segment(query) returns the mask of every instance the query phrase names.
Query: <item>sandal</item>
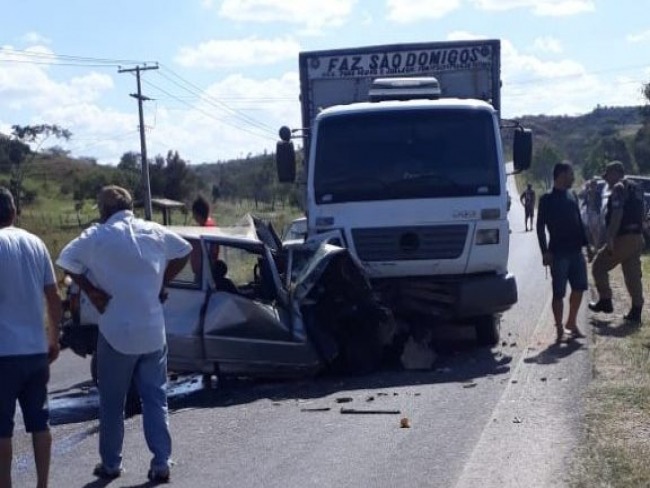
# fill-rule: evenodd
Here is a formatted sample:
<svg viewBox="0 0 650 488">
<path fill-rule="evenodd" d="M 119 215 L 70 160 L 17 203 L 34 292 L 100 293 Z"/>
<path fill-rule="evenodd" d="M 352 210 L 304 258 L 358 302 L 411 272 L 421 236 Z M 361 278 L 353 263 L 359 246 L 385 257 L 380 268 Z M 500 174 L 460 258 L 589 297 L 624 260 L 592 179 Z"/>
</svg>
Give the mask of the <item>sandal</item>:
<svg viewBox="0 0 650 488">
<path fill-rule="evenodd" d="M 116 470 L 110 470 L 105 467 L 102 463 L 98 463 L 93 470 L 93 475 L 99 478 L 108 480 L 112 480 L 117 478 L 122 475 L 124 470 L 121 467 Z"/>
<path fill-rule="evenodd" d="M 569 334 L 571 339 L 579 338 L 583 338 L 585 337 L 583 333 L 579 330 L 577 326 L 576 327 L 566 328 L 566 330 Z"/>
</svg>

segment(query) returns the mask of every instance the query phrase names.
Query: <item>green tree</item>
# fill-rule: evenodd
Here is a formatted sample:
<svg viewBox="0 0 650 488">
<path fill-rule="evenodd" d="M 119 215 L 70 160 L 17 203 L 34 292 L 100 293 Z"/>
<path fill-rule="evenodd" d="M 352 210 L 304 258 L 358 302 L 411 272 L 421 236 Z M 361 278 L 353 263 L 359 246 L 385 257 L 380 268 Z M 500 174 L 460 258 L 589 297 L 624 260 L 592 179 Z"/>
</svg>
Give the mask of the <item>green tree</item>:
<svg viewBox="0 0 650 488">
<path fill-rule="evenodd" d="M 44 142 L 52 136 L 61 139 L 69 140 L 72 135 L 70 131 L 57 125 L 44 124 L 23 126 L 17 125 L 12 125 L 12 143 L 9 149 L 9 157 L 11 164 L 10 188 L 14 196 L 18 214 L 20 214 L 21 208 L 21 200 L 23 192 L 23 183 L 25 176 L 27 167 L 34 159 Z M 37 146 L 30 149 L 30 144 Z"/>
<path fill-rule="evenodd" d="M 553 146 L 549 144 L 543 144 L 539 149 L 535 150 L 531 166 L 530 173 L 534 180 L 541 182 L 548 190 L 552 185 L 552 173 L 554 165 L 562 160 L 562 159 L 557 149 Z"/>
</svg>

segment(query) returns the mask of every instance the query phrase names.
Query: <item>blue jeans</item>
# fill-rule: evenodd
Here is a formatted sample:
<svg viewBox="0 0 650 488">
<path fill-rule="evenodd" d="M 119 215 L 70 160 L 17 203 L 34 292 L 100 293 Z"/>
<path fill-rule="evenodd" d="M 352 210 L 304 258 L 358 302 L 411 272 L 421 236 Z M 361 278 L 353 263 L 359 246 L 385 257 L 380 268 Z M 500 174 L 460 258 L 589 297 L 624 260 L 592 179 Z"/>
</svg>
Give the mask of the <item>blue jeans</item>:
<svg viewBox="0 0 650 488">
<path fill-rule="evenodd" d="M 167 377 L 167 347 L 155 352 L 141 355 L 129 355 L 120 353 L 113 348 L 100 332 L 97 347 L 97 361 L 100 402 L 100 425 L 99 448 L 101 460 L 106 469 L 112 471 L 119 469 L 122 463 L 122 452 L 124 433 L 124 412 L 126 397 L 130 384 L 133 378 L 141 398 L 144 434 L 149 449 L 153 455 L 150 467 L 156 471 L 168 470 L 171 453 L 171 438 L 169 430 L 166 387 Z"/>
</svg>

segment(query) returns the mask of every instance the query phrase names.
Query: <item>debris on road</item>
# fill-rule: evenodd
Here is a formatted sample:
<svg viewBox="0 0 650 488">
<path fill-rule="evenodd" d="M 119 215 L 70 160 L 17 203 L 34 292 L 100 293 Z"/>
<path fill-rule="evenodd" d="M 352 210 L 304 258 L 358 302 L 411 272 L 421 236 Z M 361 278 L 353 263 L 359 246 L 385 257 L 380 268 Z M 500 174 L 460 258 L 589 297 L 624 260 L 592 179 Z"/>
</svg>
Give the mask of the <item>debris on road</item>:
<svg viewBox="0 0 650 488">
<path fill-rule="evenodd" d="M 400 428 L 409 428 L 411 427 L 411 423 L 409 418 L 405 417 L 402 417 L 400 421 Z"/>
<path fill-rule="evenodd" d="M 361 409 L 345 408 L 341 408 L 340 413 L 343 414 L 396 414 L 398 415 L 402 412 L 400 410 L 378 409 Z"/>
<path fill-rule="evenodd" d="M 472 388 L 477 386 L 477 383 L 475 382 L 468 382 L 464 384 L 463 383 L 463 388 Z"/>
<path fill-rule="evenodd" d="M 371 402 L 375 400 L 375 397 L 373 396 L 369 396 L 366 398 L 366 402 Z"/>
<path fill-rule="evenodd" d="M 523 422 L 523 420 L 522 419 L 518 417 L 514 417 L 513 422 L 514 423 L 519 424 Z"/>
<path fill-rule="evenodd" d="M 321 412 L 330 411 L 331 409 L 331 407 L 306 407 L 301 409 L 301 412 Z"/>
<path fill-rule="evenodd" d="M 348 403 L 353 401 L 353 398 L 351 397 L 338 397 L 340 398 L 336 398 L 336 403 Z"/>
</svg>

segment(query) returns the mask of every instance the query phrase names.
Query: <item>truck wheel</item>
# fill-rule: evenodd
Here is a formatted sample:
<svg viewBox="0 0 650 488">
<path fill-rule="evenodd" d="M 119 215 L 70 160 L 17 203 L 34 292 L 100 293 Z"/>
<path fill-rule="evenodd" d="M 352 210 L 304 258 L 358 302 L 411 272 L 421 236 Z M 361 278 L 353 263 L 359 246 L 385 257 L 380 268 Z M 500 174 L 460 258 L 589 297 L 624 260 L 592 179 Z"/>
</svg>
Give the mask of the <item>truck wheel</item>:
<svg viewBox="0 0 650 488">
<path fill-rule="evenodd" d="M 497 317 L 490 315 L 477 317 L 475 320 L 475 327 L 477 342 L 478 346 L 485 346 L 492 347 L 499 343 L 499 321 Z"/>
</svg>

